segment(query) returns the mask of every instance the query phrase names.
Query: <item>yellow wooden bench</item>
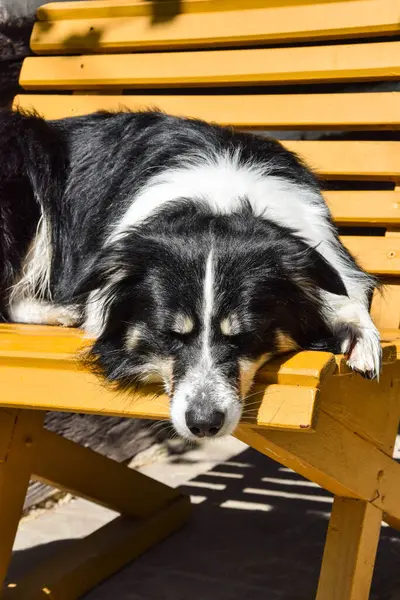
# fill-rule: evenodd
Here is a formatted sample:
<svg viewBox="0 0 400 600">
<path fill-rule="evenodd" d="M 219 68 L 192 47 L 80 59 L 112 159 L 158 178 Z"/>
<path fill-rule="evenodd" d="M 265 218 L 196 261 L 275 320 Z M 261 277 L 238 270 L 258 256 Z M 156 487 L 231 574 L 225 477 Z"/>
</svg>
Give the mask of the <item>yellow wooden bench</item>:
<svg viewBox="0 0 400 600">
<path fill-rule="evenodd" d="M 158 107 L 175 114 L 192 116 L 252 130 L 400 130 L 400 94 L 395 92 L 341 93 L 335 83 L 400 81 L 399 0 L 189 0 L 158 2 L 143 0 L 96 0 L 50 4 L 39 9 L 31 44 L 37 56 L 25 59 L 19 81 L 27 93 L 15 98 L 15 107 L 33 108 L 49 119 L 85 114 L 100 109 Z M 400 417 L 400 187 L 400 141 L 285 141 L 286 146 L 302 155 L 326 181 L 343 181 L 342 188 L 325 192 L 337 224 L 344 226 L 343 241 L 366 268 L 381 277 L 387 291 L 373 300 L 372 312 L 382 330 L 383 368 L 380 382 L 369 382 L 349 371 L 342 356 L 316 352 L 302 352 L 273 361 L 260 372 L 256 385 L 260 405 L 252 418 L 244 420 L 235 434 L 239 439 L 332 492 L 335 497 L 316 600 L 368 600 L 381 520 L 400 529 L 400 465 L 391 458 Z M 181 525 L 189 514 L 188 500 L 172 489 L 43 429 L 44 410 L 72 411 L 160 419 L 168 419 L 168 400 L 149 387 L 133 395 L 116 395 L 79 365 L 78 354 L 85 342 L 80 331 L 31 326 L 2 325 L 0 333 L 0 583 L 5 576 L 30 476 L 120 511 L 122 516 L 77 544 L 76 550 L 54 558 L 18 582 L 8 581 L 1 598 L 19 600 L 59 599 L 73 600 Z"/>
</svg>

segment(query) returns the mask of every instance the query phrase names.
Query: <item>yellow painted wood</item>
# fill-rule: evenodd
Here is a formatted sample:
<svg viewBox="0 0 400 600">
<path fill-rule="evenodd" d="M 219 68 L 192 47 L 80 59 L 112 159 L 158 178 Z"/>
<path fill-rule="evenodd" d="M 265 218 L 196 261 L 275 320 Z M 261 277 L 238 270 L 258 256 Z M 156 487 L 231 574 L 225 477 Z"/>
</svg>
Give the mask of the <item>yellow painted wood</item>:
<svg viewBox="0 0 400 600">
<path fill-rule="evenodd" d="M 138 517 L 146 517 L 177 498 L 180 494 L 175 490 L 163 485 L 148 477 L 87 448 L 81 446 L 50 431 L 45 430 L 42 435 L 36 451 L 35 461 L 32 470 L 33 478 L 109 508 L 126 515 Z"/>
<path fill-rule="evenodd" d="M 39 20 L 85 19 L 92 18 L 146 16 L 158 17 L 164 20 L 175 18 L 177 14 L 187 14 L 218 11 L 228 11 L 240 9 L 259 8 L 265 8 L 265 0 L 180 0 L 178 4 L 175 0 L 164 0 L 160 2 L 149 2 L 145 0 L 85 0 L 78 2 L 74 1 L 64 2 L 61 7 L 58 3 L 48 3 L 38 8 L 37 15 Z M 305 0 L 268 0 L 268 6 L 303 5 Z M 323 3 L 328 0 L 313 0 L 314 3 Z"/>
<path fill-rule="evenodd" d="M 65 550 L 57 554 L 28 574 L 21 581 L 11 582 L 14 586 L 8 588 L 2 596 L 2 600 L 43 600 L 50 597 L 59 600 L 75 600 L 156 544 L 178 529 L 187 521 L 190 511 L 190 499 L 180 496 L 152 515 L 138 521 L 124 517 L 118 518 L 87 537 L 74 543 Z M 140 495 L 140 488 L 136 491 Z"/>
<path fill-rule="evenodd" d="M 301 9 L 309 3 L 304 0 L 268 0 L 267 4 L 264 0 L 180 0 L 178 8 L 175 0 L 169 1 L 163 0 L 160 7 L 144 0 L 88 0 L 77 2 L 65 2 L 61 6 L 57 3 L 51 3 L 45 4 L 38 9 L 37 16 L 39 20 L 50 21 L 70 19 L 92 19 L 112 17 L 135 17 L 148 16 L 153 17 L 158 14 L 163 14 L 171 19 L 181 14 L 205 13 L 237 10 L 258 9 L 269 8 L 277 13 L 278 17 L 282 8 Z M 340 1 L 326 0 L 312 0 L 313 8 L 316 8 L 316 16 L 310 11 L 307 16 L 316 20 L 318 16 L 322 14 L 327 18 L 335 18 L 338 22 L 342 18 L 342 27 L 348 26 L 363 31 L 362 27 L 369 29 L 364 31 L 373 33 L 375 27 L 380 27 L 380 34 L 389 33 L 396 24 L 396 0 L 392 0 L 392 7 L 389 1 L 387 7 L 383 6 L 382 11 L 383 15 L 374 14 L 373 7 L 382 5 L 380 0 L 360 0 L 353 2 L 346 0 L 346 5 L 349 5 L 347 13 L 343 11 Z M 358 6 L 366 11 L 366 15 L 359 15 L 359 23 L 351 21 Z M 307 13 L 295 12 L 287 12 L 288 20 L 291 14 L 298 15 Z"/>
<path fill-rule="evenodd" d="M 251 390 L 248 408 L 244 406 L 242 421 L 243 425 L 255 426 L 262 428 L 271 428 L 286 431 L 296 430 L 305 431 L 313 431 L 316 425 L 319 389 L 297 385 L 265 385 L 256 384 Z"/>
<path fill-rule="evenodd" d="M 389 525 L 393 528 L 399 531 L 400 531 L 400 519 L 396 519 L 387 515 L 384 512 L 383 516 L 383 520 Z"/>
<path fill-rule="evenodd" d="M 384 180 L 398 180 L 400 176 L 400 168 L 398 158 L 398 154 L 400 150 L 400 142 L 345 141 L 285 141 L 284 145 L 289 149 L 297 153 L 313 168 L 326 178 L 331 179 Z"/>
<path fill-rule="evenodd" d="M 26 90 L 97 89 L 152 87 L 180 87 L 285 83 L 352 81 L 394 80 L 400 77 L 400 41 L 311 47 L 202 51 L 193 53 L 181 52 L 104 55 L 29 57 L 24 60 L 20 76 L 20 83 Z"/>
<path fill-rule="evenodd" d="M 191 95 L 189 99 L 186 95 L 131 95 L 127 96 L 113 95 L 85 94 L 79 96 L 28 94 L 17 95 L 14 101 L 14 108 L 34 109 L 47 119 L 55 119 L 82 115 L 101 110 L 142 110 L 148 108 L 158 108 L 170 114 L 193 117 L 216 122 L 222 125 L 233 125 L 241 128 L 262 129 L 363 129 L 400 128 L 400 92 L 384 92 L 333 94 L 297 94 L 295 104 L 292 95 L 245 94 L 235 95 Z"/>
<path fill-rule="evenodd" d="M 9 407 L 20 407 L 50 410 L 68 411 L 108 415 L 156 419 L 169 419 L 169 398 L 162 392 L 161 387 L 151 386 L 142 387 L 137 391 L 129 393 L 116 392 L 106 387 L 101 379 L 80 368 L 73 356 L 69 361 L 62 361 L 23 358 L 19 359 L 0 359 L 1 372 L 0 381 L 2 388 L 0 392 L 0 404 Z M 269 395 L 268 388 L 264 386 L 259 414 L 254 416 L 254 422 L 263 427 L 275 427 L 306 431 L 313 426 L 313 410 L 316 400 L 313 392 L 304 388 L 303 397 L 304 403 L 299 403 L 291 390 L 281 385 L 273 397 Z M 281 407 L 280 414 L 277 413 L 274 422 L 273 414 Z M 262 407 L 263 402 L 269 403 L 269 407 Z M 15 390 L 11 394 L 11 386 Z"/>
<path fill-rule="evenodd" d="M 400 364 L 387 361 L 396 359 L 396 354 L 384 358 L 385 365 L 379 383 L 367 381 L 353 373 L 343 376 L 333 376 L 321 388 L 319 396 L 319 410 L 325 412 L 337 421 L 341 422 L 346 428 L 373 444 L 388 455 L 392 457 L 400 416 L 400 388 L 398 380 L 400 373 Z M 396 349 L 393 345 L 384 350 Z M 350 373 L 347 366 L 345 372 Z"/>
<path fill-rule="evenodd" d="M 368 600 L 381 526 L 382 512 L 367 502 L 346 498 L 335 497 L 328 531 L 316 600 Z"/>
<path fill-rule="evenodd" d="M 379 275 L 395 276 L 400 274 L 400 238 L 394 238 L 362 236 L 357 237 L 349 236 L 342 236 L 341 240 L 347 248 L 365 269 L 372 273 Z"/>
<path fill-rule="evenodd" d="M 6 575 L 14 541 L 26 494 L 28 487 L 36 446 L 40 438 L 44 416 L 43 412 L 26 411 L 14 411 L 15 422 L 5 462 L 0 463 L 0 591 Z"/>
<path fill-rule="evenodd" d="M 398 329 L 400 324 L 400 285 L 393 283 L 388 285 L 384 285 L 382 289 L 375 292 L 371 308 L 371 314 L 375 322 L 380 329 Z"/>
<path fill-rule="evenodd" d="M 397 0 L 368 0 L 349 0 L 345 3 L 339 2 L 280 6 L 226 11 L 191 14 L 180 13 L 171 19 L 155 23 L 152 15 L 144 16 L 64 20 L 46 21 L 38 21 L 33 28 L 30 45 L 32 50 L 38 54 L 101 52 L 115 52 L 141 50 L 220 47 L 246 46 L 262 43 L 292 42 L 392 34 L 400 32 L 399 19 L 399 8 Z"/>
<path fill-rule="evenodd" d="M 392 517 L 400 519 L 400 506 L 398 500 L 400 492 L 400 465 L 389 456 L 330 416 L 320 407 L 316 432 L 311 435 L 303 435 L 299 433 L 259 430 L 239 427 L 235 432 L 236 437 L 268 456 L 318 484 L 336 495 L 357 498 L 369 501 Z"/>
<path fill-rule="evenodd" d="M 82 368 L 78 359 L 84 341 L 82 332 L 54 327 L 18 325 L 1 325 L 0 331 L 0 404 L 6 406 L 83 412 L 162 419 L 169 418 L 169 400 L 158 387 L 144 387 L 131 394 L 116 393 L 106 387 L 100 379 Z M 314 389 L 337 368 L 333 355 L 326 353 L 303 352 L 294 357 L 283 356 L 269 365 L 262 371 L 258 388 L 260 392 L 260 409 L 258 414 L 254 414 L 253 423 L 261 427 L 275 427 L 307 431 L 313 427 L 317 397 Z M 293 385 L 301 385 L 305 388 L 295 395 Z M 267 383 L 278 383 L 282 385 L 268 386 Z"/>
<path fill-rule="evenodd" d="M 14 429 L 15 423 L 15 411 L 2 408 L 0 408 L 0 463 L 4 462 L 7 456 L 11 441 L 12 435 Z"/>
<path fill-rule="evenodd" d="M 400 199 L 397 192 L 391 191 L 325 191 L 324 196 L 335 220 L 337 224 L 342 225 L 391 226 L 400 224 Z"/>
<path fill-rule="evenodd" d="M 304 351 L 293 354 L 279 357 L 271 361 L 264 365 L 257 375 L 257 381 L 271 384 L 274 383 L 283 384 L 287 386 L 303 386 L 318 387 L 330 377 L 336 370 L 336 362 L 333 354 L 326 352 L 320 352 Z"/>
</svg>

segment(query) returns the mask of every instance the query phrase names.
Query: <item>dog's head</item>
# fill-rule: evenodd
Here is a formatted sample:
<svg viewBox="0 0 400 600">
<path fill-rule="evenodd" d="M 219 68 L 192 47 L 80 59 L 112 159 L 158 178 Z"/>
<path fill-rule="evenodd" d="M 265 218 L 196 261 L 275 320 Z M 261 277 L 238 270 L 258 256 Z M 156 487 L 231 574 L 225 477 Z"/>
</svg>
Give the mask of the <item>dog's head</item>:
<svg viewBox="0 0 400 600">
<path fill-rule="evenodd" d="M 171 399 L 171 419 L 178 433 L 188 438 L 230 434 L 239 422 L 244 402 L 259 367 L 276 354 L 307 345 L 326 331 L 319 310 L 321 289 L 337 294 L 346 294 L 344 285 L 339 276 L 318 253 L 286 229 L 244 213 L 226 216 L 214 216 L 187 208 L 145 223 L 138 231 L 132 230 L 104 249 L 90 273 L 80 285 L 78 292 L 88 294 L 89 321 L 94 316 L 97 339 L 92 350 L 94 360 L 108 379 L 128 388 L 144 382 L 162 381 Z"/>
</svg>

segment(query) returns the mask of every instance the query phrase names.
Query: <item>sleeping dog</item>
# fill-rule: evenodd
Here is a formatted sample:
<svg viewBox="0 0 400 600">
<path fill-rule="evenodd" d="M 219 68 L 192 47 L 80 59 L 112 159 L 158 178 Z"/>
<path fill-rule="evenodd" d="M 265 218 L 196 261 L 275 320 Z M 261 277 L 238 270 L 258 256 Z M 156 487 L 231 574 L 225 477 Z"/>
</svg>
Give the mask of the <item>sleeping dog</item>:
<svg viewBox="0 0 400 600">
<path fill-rule="evenodd" d="M 36 115 L 5 112 L 0 117 L 0 310 L 3 321 L 81 326 L 94 338 L 91 355 L 94 368 L 119 387 L 131 389 L 143 382 L 161 382 L 171 399 L 171 419 L 178 434 L 190 438 L 229 434 L 236 428 L 257 369 L 275 355 L 295 349 L 323 349 L 346 354 L 349 366 L 369 378 L 379 377 L 381 354 L 379 335 L 369 315 L 369 299 L 377 282 L 362 270 L 341 244 L 315 177 L 299 159 L 276 141 L 195 120 L 179 118 L 152 111 L 105 113 L 47 122 Z"/>
</svg>

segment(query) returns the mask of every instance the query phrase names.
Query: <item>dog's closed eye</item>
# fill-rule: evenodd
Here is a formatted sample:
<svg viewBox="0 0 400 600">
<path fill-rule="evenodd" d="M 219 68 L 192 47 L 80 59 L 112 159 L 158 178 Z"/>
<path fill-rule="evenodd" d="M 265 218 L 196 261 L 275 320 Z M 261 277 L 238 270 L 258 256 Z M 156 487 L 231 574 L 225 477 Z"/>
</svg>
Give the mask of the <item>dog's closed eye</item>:
<svg viewBox="0 0 400 600">
<path fill-rule="evenodd" d="M 220 322 L 220 327 L 221 333 L 225 336 L 230 337 L 237 336 L 241 331 L 239 319 L 235 313 L 232 313 L 229 315 Z"/>
<path fill-rule="evenodd" d="M 183 336 L 188 335 L 192 333 L 195 325 L 193 319 L 184 313 L 178 313 L 175 317 L 173 324 L 171 328 L 171 332 Z"/>
</svg>

